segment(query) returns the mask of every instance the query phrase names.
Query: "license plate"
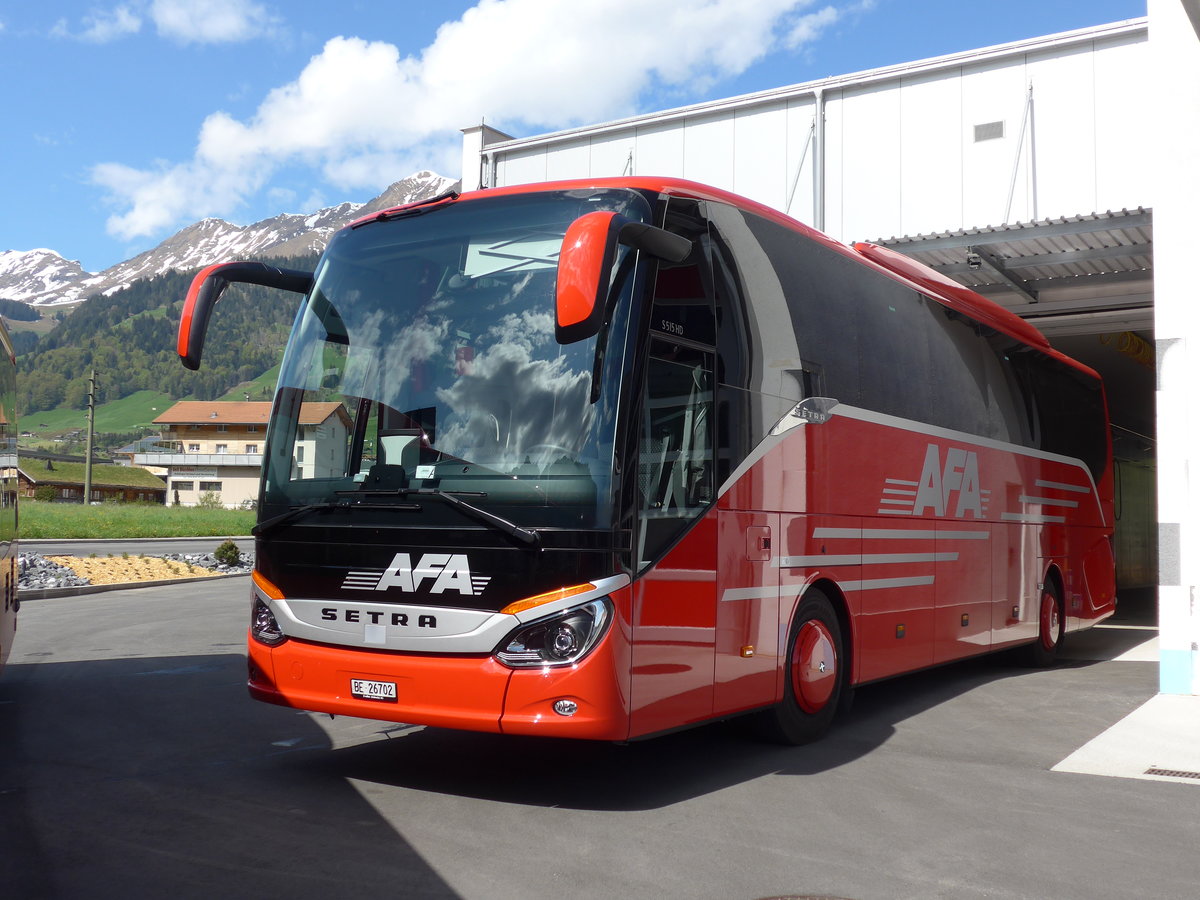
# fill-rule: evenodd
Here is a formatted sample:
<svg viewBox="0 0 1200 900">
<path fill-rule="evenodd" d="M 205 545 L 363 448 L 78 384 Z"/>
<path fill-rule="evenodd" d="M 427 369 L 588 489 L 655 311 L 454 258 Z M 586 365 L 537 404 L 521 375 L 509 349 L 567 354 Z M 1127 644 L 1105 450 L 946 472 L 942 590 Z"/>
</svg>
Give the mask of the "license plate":
<svg viewBox="0 0 1200 900">
<path fill-rule="evenodd" d="M 397 702 L 397 683 L 358 679 L 351 679 L 350 683 L 352 695 L 356 698 L 387 702 Z"/>
</svg>

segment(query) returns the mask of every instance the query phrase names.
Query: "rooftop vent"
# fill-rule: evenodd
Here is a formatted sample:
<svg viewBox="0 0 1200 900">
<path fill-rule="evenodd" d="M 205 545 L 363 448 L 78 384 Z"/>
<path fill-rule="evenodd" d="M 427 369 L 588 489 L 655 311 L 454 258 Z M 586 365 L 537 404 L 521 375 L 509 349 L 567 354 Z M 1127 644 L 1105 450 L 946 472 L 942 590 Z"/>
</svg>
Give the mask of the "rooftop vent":
<svg viewBox="0 0 1200 900">
<path fill-rule="evenodd" d="M 1005 125 L 1004 120 L 981 124 L 974 125 L 974 141 L 979 142 L 1003 138 L 1005 133 Z"/>
</svg>

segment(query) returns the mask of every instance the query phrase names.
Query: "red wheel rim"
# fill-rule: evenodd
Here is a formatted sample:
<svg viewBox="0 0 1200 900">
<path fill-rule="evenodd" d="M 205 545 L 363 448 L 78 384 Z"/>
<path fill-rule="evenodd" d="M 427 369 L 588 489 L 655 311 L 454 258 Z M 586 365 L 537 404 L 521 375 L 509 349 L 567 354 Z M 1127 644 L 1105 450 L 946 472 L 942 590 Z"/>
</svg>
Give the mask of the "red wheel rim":
<svg viewBox="0 0 1200 900">
<path fill-rule="evenodd" d="M 1060 627 L 1058 602 L 1053 593 L 1046 591 L 1042 593 L 1040 612 L 1040 638 L 1042 646 L 1048 651 L 1053 651 L 1057 644 L 1059 627 Z"/>
<path fill-rule="evenodd" d="M 817 620 L 809 620 L 800 627 L 792 651 L 790 665 L 793 691 L 798 705 L 805 713 L 817 713 L 828 704 L 836 689 L 839 675 L 836 647 L 832 634 L 825 624 Z"/>
</svg>

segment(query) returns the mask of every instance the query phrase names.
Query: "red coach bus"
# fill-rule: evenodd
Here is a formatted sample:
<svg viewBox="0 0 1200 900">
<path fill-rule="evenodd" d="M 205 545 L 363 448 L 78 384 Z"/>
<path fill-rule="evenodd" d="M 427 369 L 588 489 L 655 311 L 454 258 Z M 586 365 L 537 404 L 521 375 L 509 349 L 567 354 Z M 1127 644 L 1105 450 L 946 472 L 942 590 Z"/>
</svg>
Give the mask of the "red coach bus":
<svg viewBox="0 0 1200 900">
<path fill-rule="evenodd" d="M 1050 663 L 1066 633 L 1095 623 L 1115 611 L 1111 451 L 1104 393 L 1096 373 L 1058 353 L 1025 321 L 909 259 L 867 244 L 849 248 L 766 207 L 715 189 L 672 179 L 631 178 L 540 184 L 442 197 L 366 217 L 335 234 L 313 274 L 247 262 L 213 266 L 198 274 L 185 304 L 178 349 L 186 365 L 198 367 L 211 308 L 230 281 L 273 285 L 305 295 L 283 361 L 264 457 L 249 643 L 249 692 L 260 700 L 321 712 L 483 731 L 623 741 L 751 711 L 769 736 L 799 744 L 823 732 L 854 686 L 986 652 L 1025 645 L 1034 662 Z"/>
<path fill-rule="evenodd" d="M 15 352 L 7 330 L 0 321 L 0 575 L 3 579 L 3 596 L 0 600 L 0 672 L 8 659 L 17 627 L 17 616 L 20 605 L 18 590 L 18 556 L 17 511 L 18 479 L 16 411 L 15 407 L 16 377 Z"/>
</svg>

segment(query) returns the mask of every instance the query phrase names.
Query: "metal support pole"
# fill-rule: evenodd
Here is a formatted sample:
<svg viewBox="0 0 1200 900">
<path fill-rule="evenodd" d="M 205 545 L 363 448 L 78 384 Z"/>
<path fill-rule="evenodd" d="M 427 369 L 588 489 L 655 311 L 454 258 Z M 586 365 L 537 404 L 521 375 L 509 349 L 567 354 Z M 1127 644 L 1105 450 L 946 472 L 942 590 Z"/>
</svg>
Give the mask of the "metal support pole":
<svg viewBox="0 0 1200 900">
<path fill-rule="evenodd" d="M 87 416 L 87 431 L 85 449 L 85 470 L 83 494 L 83 504 L 87 506 L 90 502 L 92 479 L 92 463 L 95 409 L 95 397 L 97 382 L 95 369 L 92 369 L 89 381 Z"/>
<path fill-rule="evenodd" d="M 809 148 L 813 140 L 816 121 L 814 112 L 814 119 L 807 134 L 800 158 L 796 167 L 796 171 L 787 200 L 787 204 L 784 212 L 790 215 L 795 195 L 797 189 L 803 166 L 808 154 Z"/>
<path fill-rule="evenodd" d="M 1028 91 L 1020 131 L 1017 142 L 1007 203 L 1002 224 L 1008 224 L 1014 197 L 1017 177 L 1022 153 L 1025 143 L 1025 135 L 1033 102 L 1033 86 L 1031 82 L 1028 87 Z M 1036 193 L 1033 202 L 1034 211 L 1030 220 L 1036 220 Z M 1033 156 L 1030 152 L 1028 163 L 1031 169 L 1034 165 Z"/>
<path fill-rule="evenodd" d="M 815 98 L 814 121 L 814 156 L 813 175 L 814 181 L 813 226 L 822 232 L 825 228 L 825 102 L 823 89 L 817 88 L 814 93 Z"/>
</svg>

